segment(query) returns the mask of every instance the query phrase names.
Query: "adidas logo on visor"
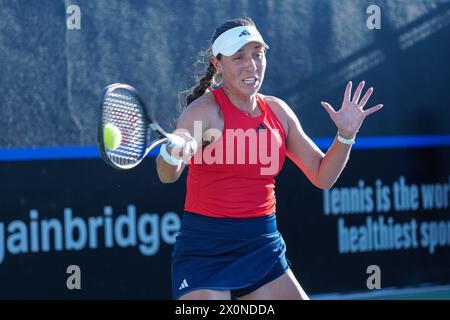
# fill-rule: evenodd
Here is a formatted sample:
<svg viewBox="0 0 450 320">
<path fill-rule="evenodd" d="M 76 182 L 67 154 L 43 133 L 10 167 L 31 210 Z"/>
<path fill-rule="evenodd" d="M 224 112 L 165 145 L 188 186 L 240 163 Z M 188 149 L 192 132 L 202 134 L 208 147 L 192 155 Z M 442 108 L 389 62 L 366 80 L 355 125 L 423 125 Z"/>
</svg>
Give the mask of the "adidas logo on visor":
<svg viewBox="0 0 450 320">
<path fill-rule="evenodd" d="M 250 33 L 246 30 L 245 30 L 241 32 L 238 37 L 240 37 L 246 35 L 250 35 Z"/>
</svg>

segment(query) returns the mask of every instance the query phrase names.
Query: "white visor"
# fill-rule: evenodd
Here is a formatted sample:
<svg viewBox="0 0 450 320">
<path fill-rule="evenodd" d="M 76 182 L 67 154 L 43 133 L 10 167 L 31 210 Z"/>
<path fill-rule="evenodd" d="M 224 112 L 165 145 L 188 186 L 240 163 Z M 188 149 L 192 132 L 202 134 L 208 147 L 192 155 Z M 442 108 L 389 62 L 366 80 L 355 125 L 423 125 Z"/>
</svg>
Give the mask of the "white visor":
<svg viewBox="0 0 450 320">
<path fill-rule="evenodd" d="M 253 42 L 257 42 L 264 46 L 267 50 L 269 47 L 265 42 L 260 34 L 254 26 L 240 26 L 228 30 L 220 35 L 214 42 L 212 46 L 212 51 L 214 56 L 221 54 L 225 56 L 230 56 L 237 52 L 240 48 L 248 43 Z"/>
</svg>

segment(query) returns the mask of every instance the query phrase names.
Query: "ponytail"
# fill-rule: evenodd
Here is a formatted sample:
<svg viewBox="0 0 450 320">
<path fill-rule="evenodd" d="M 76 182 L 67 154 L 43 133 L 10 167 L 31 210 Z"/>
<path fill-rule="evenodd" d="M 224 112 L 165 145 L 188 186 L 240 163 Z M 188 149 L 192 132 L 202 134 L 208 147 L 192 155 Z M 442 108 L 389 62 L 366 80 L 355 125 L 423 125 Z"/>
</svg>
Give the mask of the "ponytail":
<svg viewBox="0 0 450 320">
<path fill-rule="evenodd" d="M 209 61 L 209 65 L 204 76 L 201 78 L 199 84 L 191 90 L 191 91 L 187 96 L 186 100 L 187 104 L 188 105 L 201 96 L 211 87 L 214 82 L 214 78 L 217 72 L 217 71 L 214 65 L 210 62 Z"/>
</svg>

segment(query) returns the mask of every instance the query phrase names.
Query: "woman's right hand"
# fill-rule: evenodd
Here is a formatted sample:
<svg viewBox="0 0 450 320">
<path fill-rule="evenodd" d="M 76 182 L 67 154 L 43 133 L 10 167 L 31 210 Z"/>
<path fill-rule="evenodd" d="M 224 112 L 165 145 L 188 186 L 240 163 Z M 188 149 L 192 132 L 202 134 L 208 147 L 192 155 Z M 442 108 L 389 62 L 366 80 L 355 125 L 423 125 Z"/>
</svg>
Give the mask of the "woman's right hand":
<svg viewBox="0 0 450 320">
<path fill-rule="evenodd" d="M 187 132 L 177 130 L 172 134 L 168 134 L 168 140 L 166 144 L 166 149 L 170 155 L 175 158 L 184 161 L 186 164 L 193 155 L 194 155 L 197 150 L 197 143 L 195 139 Z"/>
</svg>

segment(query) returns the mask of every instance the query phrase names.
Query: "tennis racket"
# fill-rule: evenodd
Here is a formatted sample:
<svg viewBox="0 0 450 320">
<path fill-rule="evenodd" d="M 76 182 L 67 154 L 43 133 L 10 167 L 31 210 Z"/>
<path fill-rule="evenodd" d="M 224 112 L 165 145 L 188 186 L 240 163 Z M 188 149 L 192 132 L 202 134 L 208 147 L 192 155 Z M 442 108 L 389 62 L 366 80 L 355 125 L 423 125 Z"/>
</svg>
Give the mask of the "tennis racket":
<svg viewBox="0 0 450 320">
<path fill-rule="evenodd" d="M 117 169 L 130 169 L 138 165 L 152 149 L 168 141 L 168 135 L 155 120 L 152 115 L 152 110 L 147 107 L 136 89 L 128 84 L 116 83 L 108 86 L 104 89 L 101 101 L 101 116 L 98 131 L 98 144 L 102 158 L 109 165 Z M 106 125 L 111 126 L 111 124 L 120 130 L 121 139 L 118 147 L 113 150 L 107 148 L 105 144 L 104 135 Z"/>
</svg>

